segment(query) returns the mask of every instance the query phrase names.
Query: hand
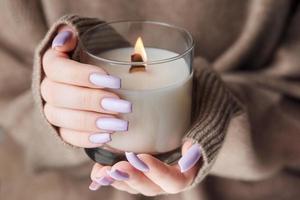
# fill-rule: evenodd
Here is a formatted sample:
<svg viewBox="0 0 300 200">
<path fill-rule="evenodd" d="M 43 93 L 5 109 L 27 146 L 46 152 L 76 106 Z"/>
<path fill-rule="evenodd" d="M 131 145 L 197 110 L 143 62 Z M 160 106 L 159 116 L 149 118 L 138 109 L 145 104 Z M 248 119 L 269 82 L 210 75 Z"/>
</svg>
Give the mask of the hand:
<svg viewBox="0 0 300 200">
<path fill-rule="evenodd" d="M 140 193 L 146 196 L 154 196 L 167 193 L 175 194 L 181 192 L 190 185 L 193 181 L 200 165 L 203 163 L 196 165 L 201 156 L 199 145 L 195 144 L 194 145 L 189 141 L 184 143 L 182 150 L 183 157 L 179 161 L 177 165 L 171 166 L 166 164 L 147 154 L 141 154 L 137 156 L 132 153 L 125 153 L 128 161 L 122 161 L 117 163 L 113 166 L 103 166 L 96 163 L 92 170 L 91 176 L 92 182 L 90 186 L 90 190 L 96 190 L 103 186 L 111 185 L 118 190 L 125 191 L 132 194 L 136 194 Z"/>
<path fill-rule="evenodd" d="M 74 31 L 70 28 L 66 26 L 60 29 L 58 34 L 54 39 L 52 45 L 45 53 L 42 61 L 45 77 L 41 84 L 41 93 L 45 102 L 44 111 L 45 115 L 49 122 L 58 128 L 60 135 L 64 141 L 75 146 L 87 148 L 91 148 L 98 147 L 111 140 L 111 134 L 115 131 L 127 131 L 129 122 L 116 118 L 117 113 L 127 113 L 131 112 L 131 103 L 125 100 L 121 100 L 116 94 L 103 90 L 106 88 L 112 88 L 116 89 L 120 88 L 121 82 L 119 78 L 109 75 L 105 71 L 99 67 L 87 64 L 80 63 L 70 59 L 67 54 L 76 48 L 77 38 Z M 129 162 L 123 161 L 118 163 L 111 167 L 95 164 L 91 176 L 93 181 L 89 189 L 95 190 L 102 185 L 107 185 L 111 184 L 116 188 L 127 191 L 131 193 L 141 193 L 145 195 L 152 196 L 164 193 L 178 193 L 191 184 L 197 171 L 197 167 L 195 165 L 201 156 L 199 147 L 195 145 L 187 151 L 188 147 L 191 146 L 191 142 L 184 143 L 183 150 L 184 155 L 178 165 L 170 166 L 163 163 L 151 156 L 146 154 L 141 154 L 137 156 L 132 153 L 127 153 L 127 158 Z"/>
<path fill-rule="evenodd" d="M 45 77 L 41 84 L 41 93 L 45 102 L 44 113 L 47 119 L 50 123 L 58 128 L 60 135 L 64 141 L 75 146 L 89 148 L 98 147 L 111 140 L 111 134 L 115 131 L 127 131 L 128 127 L 128 122 L 117 118 L 115 114 L 122 113 L 127 113 L 131 112 L 131 103 L 121 99 L 115 94 L 104 90 L 104 88 L 120 88 L 121 80 L 116 77 L 108 75 L 104 70 L 97 66 L 77 62 L 68 58 L 68 53 L 76 48 L 77 38 L 74 31 L 70 27 L 64 26 L 58 31 L 58 35 L 54 39 L 52 45 L 45 53 L 42 61 Z"/>
</svg>

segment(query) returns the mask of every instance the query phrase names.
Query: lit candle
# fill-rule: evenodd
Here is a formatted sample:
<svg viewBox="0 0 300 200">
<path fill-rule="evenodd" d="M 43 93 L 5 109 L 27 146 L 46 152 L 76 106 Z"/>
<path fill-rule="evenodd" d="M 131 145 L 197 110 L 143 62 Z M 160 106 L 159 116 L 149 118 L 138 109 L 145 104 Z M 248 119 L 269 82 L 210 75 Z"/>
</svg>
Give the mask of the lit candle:
<svg viewBox="0 0 300 200">
<path fill-rule="evenodd" d="M 112 141 L 106 146 L 122 151 L 130 151 L 138 153 L 161 153 L 173 150 L 180 147 L 182 137 L 186 131 L 190 124 L 191 95 L 192 83 L 192 76 L 188 65 L 183 58 L 179 58 L 170 62 L 146 65 L 144 70 L 128 70 L 128 67 L 120 65 L 113 65 L 105 64 L 100 66 L 108 72 L 108 73 L 121 78 L 122 82 L 122 90 L 112 90 L 122 98 L 131 101 L 133 105 L 133 112 L 129 114 L 125 114 L 121 115 L 122 118 L 129 121 L 129 128 L 128 132 L 122 133 L 112 133 Z M 123 61 L 130 61 L 130 56 L 134 53 L 140 55 L 145 63 L 147 60 L 154 61 L 161 60 L 177 56 L 178 54 L 169 50 L 154 48 L 144 48 L 142 40 L 138 39 L 134 48 L 127 47 L 110 50 L 102 53 L 97 56 L 107 59 Z M 91 60 L 89 63 L 98 65 Z"/>
</svg>

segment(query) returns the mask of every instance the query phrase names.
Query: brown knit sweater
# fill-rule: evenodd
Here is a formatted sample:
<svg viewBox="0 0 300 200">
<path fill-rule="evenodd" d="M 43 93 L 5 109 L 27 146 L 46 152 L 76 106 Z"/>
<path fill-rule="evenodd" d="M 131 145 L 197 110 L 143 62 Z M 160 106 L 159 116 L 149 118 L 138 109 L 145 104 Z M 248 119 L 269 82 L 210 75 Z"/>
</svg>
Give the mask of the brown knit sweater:
<svg viewBox="0 0 300 200">
<path fill-rule="evenodd" d="M 27 2 L 15 0 L 11 1 L 5 0 L 0 3 L 0 25 L 6 29 L 0 33 L 0 106 L 1 110 L 0 126 L 8 137 L 20 145 L 27 169 L 44 170 L 62 169 L 69 171 L 68 177 L 88 177 L 88 170 L 74 171 L 74 167 L 83 165 L 91 162 L 82 150 L 63 145 L 56 135 L 56 131 L 43 116 L 43 104 L 40 93 L 40 83 L 43 76 L 41 61 L 44 52 L 50 45 L 59 25 L 66 24 L 74 27 L 79 36 L 89 28 L 99 23 L 99 19 L 107 21 L 118 19 L 148 19 L 169 22 L 186 28 L 193 33 L 196 43 L 194 68 L 193 109 L 193 123 L 183 139 L 190 138 L 201 146 L 203 153 L 203 163 L 193 184 L 195 188 L 189 191 L 195 199 L 200 197 L 193 193 L 201 188 L 199 182 L 209 174 L 240 180 L 259 180 L 272 177 L 286 169 L 300 170 L 299 126 L 300 72 L 300 31 L 299 27 L 300 15 L 298 3 L 291 0 L 240 1 L 228 2 L 224 0 L 218 2 L 206 0 L 160 1 L 126 1 L 116 0 L 111 2 L 98 0 L 93 2 L 49 1 L 31 0 Z M 33 95 L 29 89 L 32 84 Z M 7 179 L 0 176 L 0 181 Z M 32 60 L 35 48 L 34 63 Z"/>
<path fill-rule="evenodd" d="M 195 64 L 193 98 L 194 104 L 192 110 L 193 110 L 194 122 L 184 139 L 192 139 L 195 143 L 199 143 L 202 150 L 203 159 L 204 161 L 196 179 L 196 183 L 203 179 L 203 178 L 208 172 L 219 150 L 224 139 L 227 126 L 233 114 L 237 113 L 239 109 L 237 102 L 221 80 L 207 65 L 206 63 L 198 63 Z M 67 24 L 73 27 L 78 33 L 79 38 L 85 31 L 102 22 L 94 18 L 85 18 L 74 15 L 66 15 L 60 19 L 52 26 L 38 48 L 36 53 L 33 73 L 33 80 L 32 85 L 33 95 L 36 99 L 40 112 L 43 112 L 43 103 L 41 99 L 40 89 L 41 77 L 43 77 L 41 59 L 44 53 L 50 45 L 57 32 L 57 28 L 63 24 Z M 42 122 L 49 127 L 51 126 L 44 117 Z M 73 59 L 80 61 L 79 57 L 74 54 Z M 49 128 L 49 131 L 56 132 L 55 126 L 54 128 Z"/>
</svg>

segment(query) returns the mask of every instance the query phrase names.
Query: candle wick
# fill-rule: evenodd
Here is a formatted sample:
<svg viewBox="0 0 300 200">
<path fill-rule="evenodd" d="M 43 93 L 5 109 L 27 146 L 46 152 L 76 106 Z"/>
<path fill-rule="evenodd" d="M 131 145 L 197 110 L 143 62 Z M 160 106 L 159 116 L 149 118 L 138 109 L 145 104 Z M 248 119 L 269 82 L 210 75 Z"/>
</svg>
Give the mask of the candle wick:
<svg viewBox="0 0 300 200">
<path fill-rule="evenodd" d="M 130 73 L 137 72 L 142 72 L 146 71 L 146 66 L 144 65 L 138 64 L 136 65 L 132 64 L 129 70 Z M 141 55 L 137 53 L 135 53 L 131 55 L 131 62 L 144 62 L 144 61 Z"/>
</svg>

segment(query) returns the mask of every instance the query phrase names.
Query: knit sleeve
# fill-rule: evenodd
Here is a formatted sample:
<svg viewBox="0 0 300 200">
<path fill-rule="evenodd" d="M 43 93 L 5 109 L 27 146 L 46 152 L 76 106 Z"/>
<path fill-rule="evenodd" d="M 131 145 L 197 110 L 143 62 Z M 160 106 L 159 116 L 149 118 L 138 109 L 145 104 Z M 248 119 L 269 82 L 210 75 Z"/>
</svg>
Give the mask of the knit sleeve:
<svg viewBox="0 0 300 200">
<path fill-rule="evenodd" d="M 217 74 L 200 58 L 196 58 L 194 64 L 193 97 L 193 125 L 186 135 L 184 139 L 188 139 L 189 138 L 200 145 L 202 150 L 203 164 L 195 180 L 195 183 L 200 182 L 208 173 L 220 149 L 223 142 L 228 124 L 231 118 L 241 110 L 240 106 L 236 98 L 230 93 L 225 84 Z M 52 26 L 36 51 L 34 69 L 32 89 L 34 94 L 35 100 L 42 115 L 43 121 L 49 128 L 53 134 L 58 135 L 55 127 L 48 122 L 43 113 L 43 101 L 40 92 L 40 84 L 43 78 L 42 65 L 42 56 L 51 45 L 53 39 L 57 33 L 58 28 L 62 25 L 68 25 L 73 27 L 79 37 L 88 29 L 102 22 L 94 18 L 84 18 L 74 15 L 67 15 L 60 19 Z M 70 56 L 77 61 L 78 55 L 78 48 Z M 62 140 L 58 137 L 59 140 Z"/>
<path fill-rule="evenodd" d="M 209 172 L 224 141 L 227 128 L 231 119 L 236 115 L 242 112 L 242 107 L 239 101 L 231 92 L 219 76 L 203 58 L 196 58 L 194 64 L 193 96 L 192 117 L 193 124 L 185 136 L 184 140 L 191 139 L 194 143 L 198 143 L 201 149 L 202 155 L 202 163 L 199 171 L 192 186 L 201 181 Z"/>
<path fill-rule="evenodd" d="M 65 16 L 60 19 L 48 30 L 47 26 L 42 19 L 42 12 L 32 1 L 23 4 L 30 8 L 33 15 L 26 15 L 18 9 L 15 13 L 7 12 L 2 14 L 5 22 L 5 18 L 10 18 L 14 19 L 14 23 L 7 27 L 7 33 L 11 33 L 11 35 L 6 34 L 5 37 L 1 37 L 0 46 L 0 107 L 1 111 L 0 118 L 0 131 L 8 138 L 12 138 L 22 149 L 20 153 L 24 156 L 24 161 L 26 164 L 26 170 L 40 170 L 52 167 L 56 168 L 73 166 L 82 164 L 88 161 L 87 157 L 81 149 L 69 148 L 65 148 L 62 144 L 61 140 L 52 136 L 57 134 L 56 128 L 50 125 L 44 116 L 43 109 L 43 103 L 40 93 L 40 84 L 43 77 L 41 57 L 44 53 L 51 45 L 52 40 L 56 34 L 59 26 L 66 24 L 70 25 L 76 30 L 78 35 L 82 34 L 86 29 L 97 24 L 102 23 L 98 20 L 89 18 L 80 18 L 74 15 Z M 9 0 L 3 4 L 8 7 L 13 6 L 12 8 L 17 9 Z M 18 26 L 22 26 L 22 32 L 14 32 L 20 30 Z M 31 51 L 39 44 L 35 51 Z M 20 8 L 24 5 L 20 2 Z M 34 61 L 31 61 L 34 53 Z M 47 30 L 46 36 L 43 36 Z"/>
</svg>

